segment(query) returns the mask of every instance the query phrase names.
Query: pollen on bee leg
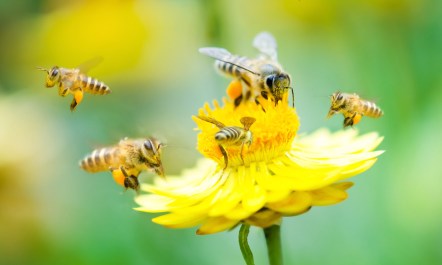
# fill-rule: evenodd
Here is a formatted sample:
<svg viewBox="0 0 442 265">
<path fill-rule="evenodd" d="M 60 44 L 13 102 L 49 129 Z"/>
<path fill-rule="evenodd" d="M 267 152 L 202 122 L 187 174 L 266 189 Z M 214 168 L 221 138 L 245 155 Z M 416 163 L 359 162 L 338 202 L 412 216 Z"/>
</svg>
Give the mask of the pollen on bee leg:
<svg viewBox="0 0 442 265">
<path fill-rule="evenodd" d="M 360 114 L 355 114 L 355 116 L 353 118 L 353 125 L 354 125 L 358 124 L 361 120 L 362 119 L 362 115 Z"/>
<path fill-rule="evenodd" d="M 115 169 L 111 170 L 112 175 L 115 182 L 123 187 L 124 187 L 124 184 L 125 176 L 121 170 L 122 169 Z"/>
<path fill-rule="evenodd" d="M 80 104 L 83 98 L 83 91 L 79 90 L 77 90 L 74 94 L 75 101 L 77 102 L 77 105 Z"/>
<path fill-rule="evenodd" d="M 234 100 L 239 97 L 242 93 L 242 85 L 240 80 L 233 80 L 229 85 L 226 90 L 226 92 L 230 99 Z"/>
</svg>

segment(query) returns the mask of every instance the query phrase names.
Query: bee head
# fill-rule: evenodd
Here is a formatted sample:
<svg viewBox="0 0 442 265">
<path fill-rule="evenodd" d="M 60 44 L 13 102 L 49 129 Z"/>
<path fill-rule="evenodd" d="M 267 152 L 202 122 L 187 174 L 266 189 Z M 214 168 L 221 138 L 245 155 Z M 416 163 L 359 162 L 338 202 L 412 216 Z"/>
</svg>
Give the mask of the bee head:
<svg viewBox="0 0 442 265">
<path fill-rule="evenodd" d="M 53 87 L 58 81 L 60 77 L 60 70 L 58 66 L 55 66 L 50 69 L 43 68 L 41 67 L 37 67 L 38 70 L 44 71 L 47 73 L 46 80 L 46 87 Z"/>
<path fill-rule="evenodd" d="M 281 73 L 274 74 L 267 76 L 265 81 L 267 85 L 272 92 L 279 91 L 283 91 L 290 88 L 291 80 L 289 75 L 285 73 L 281 72 Z"/>
<path fill-rule="evenodd" d="M 147 168 L 151 168 L 155 170 L 156 174 L 161 175 L 159 176 L 164 176 L 164 172 L 162 164 L 160 154 L 161 156 L 161 149 L 163 145 L 163 144 L 158 141 L 157 139 L 153 138 L 149 138 L 143 143 L 142 152 L 142 153 L 146 161 Z"/>
<path fill-rule="evenodd" d="M 331 105 L 327 118 L 329 118 L 336 113 L 342 108 L 342 104 L 344 103 L 344 97 L 342 93 L 340 92 L 336 92 L 331 95 Z"/>
<path fill-rule="evenodd" d="M 343 93 L 339 92 L 336 92 L 331 95 L 331 101 L 332 105 L 338 106 L 339 105 L 343 102 L 344 98 L 344 97 Z"/>
</svg>

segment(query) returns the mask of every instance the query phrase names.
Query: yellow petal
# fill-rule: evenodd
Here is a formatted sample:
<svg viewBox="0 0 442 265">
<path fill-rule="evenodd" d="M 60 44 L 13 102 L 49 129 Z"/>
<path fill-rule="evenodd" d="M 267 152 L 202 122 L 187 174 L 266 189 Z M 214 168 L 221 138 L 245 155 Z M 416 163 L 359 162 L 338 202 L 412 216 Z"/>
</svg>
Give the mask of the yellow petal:
<svg viewBox="0 0 442 265">
<path fill-rule="evenodd" d="M 197 225 L 207 218 L 207 216 L 205 215 L 192 215 L 182 214 L 168 213 L 170 214 L 163 215 L 152 219 L 153 222 L 170 228 L 185 228 L 192 227 Z"/>
<path fill-rule="evenodd" d="M 137 196 L 134 201 L 142 207 L 138 207 L 134 209 L 138 211 L 149 212 L 155 213 L 153 212 L 163 212 L 172 210 L 174 208 L 169 206 L 171 202 L 175 201 L 174 200 L 170 198 L 153 194 L 145 194 L 147 195 L 143 195 Z"/>
<path fill-rule="evenodd" d="M 341 183 L 337 183 L 330 185 L 332 186 L 339 189 L 344 191 L 350 188 L 354 185 L 352 182 L 339 182 Z"/>
<path fill-rule="evenodd" d="M 311 207 L 312 203 L 312 197 L 309 192 L 298 191 L 294 192 L 284 199 L 280 201 L 272 203 L 266 203 L 266 207 L 276 212 L 281 213 L 285 215 L 294 215 L 306 212 Z"/>
<path fill-rule="evenodd" d="M 251 187 L 245 195 L 242 202 L 243 207 L 249 211 L 253 211 L 251 212 L 257 211 L 263 207 L 266 202 L 266 193 L 260 186 L 256 185 L 252 187 Z"/>
<path fill-rule="evenodd" d="M 230 172 L 228 177 L 223 185 L 219 187 L 220 192 L 219 196 L 217 200 L 211 208 L 208 213 L 209 216 L 218 216 L 223 215 L 233 209 L 238 205 L 241 200 L 243 196 L 239 178 L 231 172 Z"/>
<path fill-rule="evenodd" d="M 329 186 L 315 191 L 311 191 L 312 199 L 312 204 L 315 206 L 323 206 L 335 204 L 340 202 L 344 200 L 348 197 L 348 195 L 345 191 L 338 187 L 343 187 L 341 186 Z"/>
<path fill-rule="evenodd" d="M 206 220 L 199 228 L 196 233 L 199 235 L 204 235 L 216 233 L 222 231 L 227 230 L 235 226 L 238 222 L 237 220 L 230 220 L 226 218 L 222 217 L 214 217 Z"/>
<path fill-rule="evenodd" d="M 275 224 L 279 224 L 281 219 L 281 214 L 275 212 L 267 209 L 262 209 L 264 210 L 259 211 L 249 218 L 245 220 L 245 222 L 251 225 L 260 227 L 265 228 Z"/>
<path fill-rule="evenodd" d="M 255 211 L 250 211 L 244 208 L 242 204 L 240 203 L 233 209 L 227 213 L 225 215 L 226 218 L 233 220 L 237 220 L 237 221 L 245 219 L 252 215 L 254 212 Z"/>
<path fill-rule="evenodd" d="M 279 191 L 267 191 L 266 200 L 269 203 L 276 202 L 282 200 L 290 194 L 291 194 L 292 191 L 290 190 L 283 190 Z"/>
</svg>

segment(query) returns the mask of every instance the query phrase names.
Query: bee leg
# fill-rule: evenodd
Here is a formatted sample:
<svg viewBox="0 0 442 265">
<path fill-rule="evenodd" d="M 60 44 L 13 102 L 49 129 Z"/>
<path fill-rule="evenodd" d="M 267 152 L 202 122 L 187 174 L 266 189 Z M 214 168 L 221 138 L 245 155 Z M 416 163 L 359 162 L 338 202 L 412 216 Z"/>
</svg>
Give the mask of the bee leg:
<svg viewBox="0 0 442 265">
<path fill-rule="evenodd" d="M 225 165 L 223 169 L 224 171 L 227 168 L 228 164 L 228 156 L 226 150 L 220 145 L 218 145 L 222 154 L 223 154 Z"/>
<path fill-rule="evenodd" d="M 243 97 L 242 93 L 241 95 L 234 99 L 234 106 L 235 108 L 239 106 L 242 101 Z"/>
<path fill-rule="evenodd" d="M 353 119 L 354 115 L 350 117 L 345 117 L 344 122 L 344 128 L 348 127 L 349 126 L 353 126 L 354 123 Z"/>
<path fill-rule="evenodd" d="M 74 97 L 70 106 L 70 110 L 73 111 L 74 111 L 77 106 L 78 105 L 80 104 L 83 98 L 83 91 L 81 90 L 77 90 L 76 92 L 75 90 Z"/>
<path fill-rule="evenodd" d="M 70 108 L 71 112 L 75 110 L 76 106 L 78 105 L 74 97 L 70 105 Z"/>
<path fill-rule="evenodd" d="M 259 97 L 259 95 L 255 97 L 255 102 L 256 104 L 261 106 L 263 112 L 267 112 L 266 111 L 264 107 L 259 100 L 260 95 Z M 268 99 L 268 95 L 266 91 L 261 91 L 261 97 L 262 97 L 266 100 Z"/>
<path fill-rule="evenodd" d="M 134 190 L 138 193 L 139 191 L 139 182 L 137 177 L 133 175 L 131 175 L 124 179 L 124 184 L 126 189 L 129 188 L 133 189 Z"/>
<path fill-rule="evenodd" d="M 77 103 L 77 105 L 80 104 L 83 98 L 83 94 L 84 95 L 82 90 L 81 89 L 77 90 L 74 94 L 74 97 Z"/>
<path fill-rule="evenodd" d="M 112 174 L 114 181 L 121 186 L 125 187 L 124 182 L 124 180 L 126 177 L 122 171 L 118 168 L 110 168 L 110 170 Z"/>
<path fill-rule="evenodd" d="M 134 190 L 138 193 L 139 187 L 139 182 L 137 176 L 133 175 L 129 175 L 122 165 L 121 167 L 120 165 L 120 169 L 124 176 L 125 176 L 124 181 L 124 187 L 127 188 L 125 189 L 130 188 Z"/>
<path fill-rule="evenodd" d="M 353 125 L 355 125 L 359 123 L 362 118 L 362 115 L 358 113 L 355 113 L 355 114 L 352 119 L 353 121 Z"/>
<path fill-rule="evenodd" d="M 242 85 L 240 80 L 236 79 L 234 79 L 229 85 L 226 90 L 226 92 L 230 99 L 235 100 L 242 95 Z"/>
<path fill-rule="evenodd" d="M 59 86 L 58 92 L 60 96 L 64 97 L 68 94 L 68 90 L 69 91 L 67 87 L 64 87 L 66 86 L 62 84 L 64 83 L 60 83 Z"/>
<path fill-rule="evenodd" d="M 243 164 L 245 165 L 244 159 L 243 156 L 244 142 L 242 145 L 241 143 L 240 156 Z"/>
</svg>

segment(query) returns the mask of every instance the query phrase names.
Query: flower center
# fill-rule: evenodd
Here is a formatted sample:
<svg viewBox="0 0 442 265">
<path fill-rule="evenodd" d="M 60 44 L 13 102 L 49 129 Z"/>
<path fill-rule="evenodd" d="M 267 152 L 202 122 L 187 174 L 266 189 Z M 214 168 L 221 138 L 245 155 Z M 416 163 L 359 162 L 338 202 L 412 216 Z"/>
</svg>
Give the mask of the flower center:
<svg viewBox="0 0 442 265">
<path fill-rule="evenodd" d="M 290 149 L 293 140 L 299 127 L 299 120 L 295 110 L 287 104 L 287 93 L 283 99 L 275 107 L 275 103 L 271 101 L 262 100 L 259 105 L 252 102 L 244 102 L 236 108 L 231 101 L 224 99 L 224 104 L 221 108 L 217 101 L 212 102 L 214 106 L 212 109 L 207 102 L 204 107 L 199 110 L 199 117 L 207 117 L 218 122 L 218 125 L 196 117 L 193 117 L 201 132 L 198 137 L 197 149 L 205 156 L 214 160 L 223 168 L 225 165 L 225 156 L 227 156 L 227 167 L 236 167 L 242 165 L 248 166 L 251 162 L 270 162 L 273 158 L 281 156 Z M 242 122 L 243 117 L 250 117 L 255 119 L 248 129 Z M 221 140 L 220 134 L 224 134 L 226 139 Z"/>
</svg>

